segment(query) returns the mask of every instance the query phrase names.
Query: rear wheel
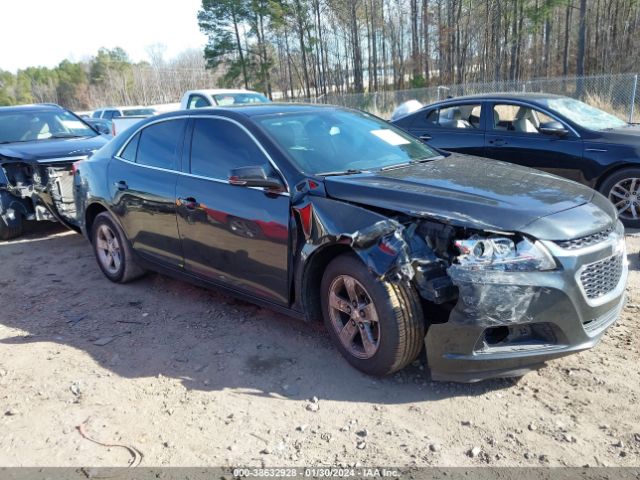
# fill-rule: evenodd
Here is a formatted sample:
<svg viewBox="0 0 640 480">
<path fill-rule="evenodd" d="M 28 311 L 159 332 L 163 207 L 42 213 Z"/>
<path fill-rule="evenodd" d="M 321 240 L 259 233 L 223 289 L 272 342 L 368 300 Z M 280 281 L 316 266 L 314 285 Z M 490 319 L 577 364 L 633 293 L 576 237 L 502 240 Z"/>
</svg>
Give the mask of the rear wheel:
<svg viewBox="0 0 640 480">
<path fill-rule="evenodd" d="M 128 240 L 122 230 L 111 217 L 108 213 L 104 212 L 96 217 L 93 223 L 91 236 L 94 252 L 99 266 L 107 278 L 116 283 L 126 283 L 143 275 L 145 271 L 137 262 L 134 253 Z"/>
<path fill-rule="evenodd" d="M 336 346 L 349 363 L 365 373 L 379 376 L 391 374 L 403 368 L 417 358 L 423 346 L 425 331 L 425 324 L 421 306 L 415 290 L 408 284 L 393 283 L 380 281 L 373 276 L 359 258 L 351 254 L 346 254 L 335 258 L 327 267 L 323 276 L 321 287 L 323 313 L 325 324 Z"/>
<path fill-rule="evenodd" d="M 0 215 L 0 240 L 9 240 L 18 237 L 22 234 L 23 228 L 23 218 L 20 213 L 16 213 L 16 219 L 12 222 L 11 227 Z"/>
<path fill-rule="evenodd" d="M 604 181 L 600 189 L 601 193 L 607 197 L 615 207 L 618 212 L 619 217 L 626 227 L 640 228 L 640 168 L 630 168 L 619 171 L 613 174 Z"/>
</svg>

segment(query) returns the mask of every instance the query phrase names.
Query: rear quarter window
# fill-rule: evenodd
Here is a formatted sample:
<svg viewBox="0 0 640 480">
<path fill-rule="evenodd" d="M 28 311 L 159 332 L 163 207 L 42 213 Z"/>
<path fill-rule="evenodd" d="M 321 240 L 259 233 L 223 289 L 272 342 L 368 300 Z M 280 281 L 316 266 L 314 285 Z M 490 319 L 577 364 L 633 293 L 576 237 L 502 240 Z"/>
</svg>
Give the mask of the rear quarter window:
<svg viewBox="0 0 640 480">
<path fill-rule="evenodd" d="M 137 152 L 139 142 L 140 138 L 140 133 L 137 133 L 129 142 L 125 148 L 122 152 L 120 156 L 125 160 L 133 162 L 136 162 Z"/>
</svg>

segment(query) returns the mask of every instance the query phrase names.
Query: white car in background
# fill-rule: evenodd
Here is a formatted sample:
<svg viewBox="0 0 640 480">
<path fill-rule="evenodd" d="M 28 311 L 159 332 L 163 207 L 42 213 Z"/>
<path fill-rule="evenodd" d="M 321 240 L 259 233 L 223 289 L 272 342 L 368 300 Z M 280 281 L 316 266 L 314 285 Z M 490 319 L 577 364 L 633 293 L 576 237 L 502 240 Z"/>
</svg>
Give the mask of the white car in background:
<svg viewBox="0 0 640 480">
<path fill-rule="evenodd" d="M 258 92 L 240 89 L 210 89 L 208 90 L 192 90 L 185 93 L 180 104 L 174 103 L 170 104 L 156 105 L 148 107 L 116 107 L 97 110 L 93 113 L 101 112 L 103 118 L 108 115 L 112 115 L 110 121 L 112 122 L 111 133 L 115 136 L 146 117 L 180 109 L 183 110 L 216 106 L 240 105 L 270 103 L 270 99 Z"/>
<path fill-rule="evenodd" d="M 139 117 L 143 116 L 146 117 L 158 113 L 156 109 L 152 107 L 138 106 L 120 106 L 118 107 L 106 107 L 96 110 L 92 113 L 91 118 L 98 118 L 110 120 L 121 117 Z"/>
<path fill-rule="evenodd" d="M 194 90 L 188 91 L 182 96 L 181 107 L 182 110 L 210 107 L 217 106 L 226 106 L 239 104 L 266 103 L 272 102 L 271 100 L 259 92 L 241 89 L 209 89 L 207 90 Z"/>
<path fill-rule="evenodd" d="M 91 120 L 104 120 L 110 123 L 108 127 L 113 137 L 143 119 L 156 114 L 160 113 L 156 108 L 143 106 L 118 106 L 116 107 L 106 107 L 95 110 L 91 116 Z"/>
</svg>

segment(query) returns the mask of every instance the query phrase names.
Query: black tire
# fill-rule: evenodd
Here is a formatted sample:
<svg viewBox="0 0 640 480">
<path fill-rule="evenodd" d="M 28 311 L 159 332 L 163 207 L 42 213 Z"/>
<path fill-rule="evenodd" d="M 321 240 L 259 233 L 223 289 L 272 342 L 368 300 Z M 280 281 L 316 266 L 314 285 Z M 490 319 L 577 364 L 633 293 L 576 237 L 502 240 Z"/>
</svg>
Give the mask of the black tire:
<svg viewBox="0 0 640 480">
<path fill-rule="evenodd" d="M 626 209 L 622 211 L 618 208 L 620 219 L 626 227 L 635 228 L 640 228 L 640 168 L 627 168 L 614 173 L 603 182 L 599 190 L 602 194 L 615 204 L 619 201 L 623 201 L 622 197 L 616 195 L 612 190 L 619 184 L 631 186 L 633 179 L 639 179 L 635 184 L 635 189 L 636 195 L 634 196 L 632 190 L 628 201 L 632 202 Z M 630 206 L 635 202 L 636 219 L 633 218 L 633 213 Z M 618 195 L 623 192 L 617 191 Z"/>
<path fill-rule="evenodd" d="M 18 237 L 22 234 L 23 230 L 23 219 L 21 214 L 17 212 L 17 216 L 16 220 L 12 226 L 9 226 L 1 216 L 0 219 L 0 240 L 10 240 L 14 238 Z"/>
<path fill-rule="evenodd" d="M 343 254 L 332 260 L 325 270 L 321 284 L 321 295 L 324 323 L 337 348 L 350 364 L 364 373 L 377 376 L 389 375 L 403 368 L 415 360 L 423 349 L 425 332 L 425 321 L 419 298 L 414 288 L 408 283 L 398 283 L 384 282 L 374 277 L 361 260 L 353 254 Z M 361 358 L 367 353 L 358 350 L 357 339 L 358 334 L 363 345 L 362 327 L 351 327 L 359 330 L 352 344 L 352 348 L 347 348 L 340 339 L 338 328 L 333 325 L 336 319 L 340 322 L 355 324 L 348 313 L 330 307 L 330 294 L 340 282 L 350 277 L 354 278 L 362 294 L 361 298 L 369 298 L 374 307 L 378 321 L 375 330 L 377 337 L 377 346 L 374 354 L 366 358 Z"/>
<path fill-rule="evenodd" d="M 106 277 L 114 283 L 126 283 L 138 278 L 147 273 L 138 263 L 130 243 L 119 225 L 114 221 L 109 213 L 104 212 L 95 217 L 91 231 L 91 241 L 98 265 Z M 107 266 L 105 259 L 105 250 L 101 247 L 105 238 L 104 233 L 108 231 L 111 232 L 112 237 L 117 243 L 113 249 L 118 251 L 119 262 Z"/>
</svg>

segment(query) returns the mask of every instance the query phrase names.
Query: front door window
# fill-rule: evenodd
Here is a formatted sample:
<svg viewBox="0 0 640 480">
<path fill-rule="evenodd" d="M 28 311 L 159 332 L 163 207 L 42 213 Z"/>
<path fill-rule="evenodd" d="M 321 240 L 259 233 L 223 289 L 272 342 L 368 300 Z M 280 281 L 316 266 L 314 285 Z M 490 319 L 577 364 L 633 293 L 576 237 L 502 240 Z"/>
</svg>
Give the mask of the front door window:
<svg viewBox="0 0 640 480">
<path fill-rule="evenodd" d="M 540 111 L 524 105 L 502 104 L 496 104 L 493 108 L 493 129 L 497 131 L 504 131 L 525 134 L 542 134 L 542 128 L 549 125 L 556 125 L 558 122 L 544 113 Z"/>
</svg>

